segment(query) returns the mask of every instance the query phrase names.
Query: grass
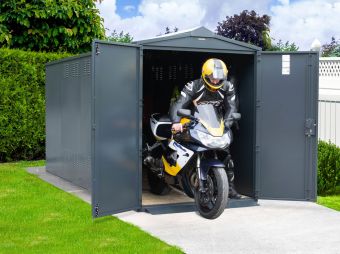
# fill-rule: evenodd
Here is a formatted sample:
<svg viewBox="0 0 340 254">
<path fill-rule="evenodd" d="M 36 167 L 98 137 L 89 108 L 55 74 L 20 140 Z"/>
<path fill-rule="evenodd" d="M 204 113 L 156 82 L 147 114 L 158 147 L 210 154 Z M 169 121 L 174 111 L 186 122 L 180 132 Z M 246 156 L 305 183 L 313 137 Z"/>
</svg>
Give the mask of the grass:
<svg viewBox="0 0 340 254">
<path fill-rule="evenodd" d="M 182 253 L 179 248 L 168 245 L 160 240 L 149 235 L 133 225 L 125 223 L 114 217 L 108 217 L 92 220 L 90 206 L 83 201 L 41 180 L 37 177 L 26 172 L 25 168 L 44 165 L 44 161 L 31 162 L 5 163 L 0 165 L 0 253 L 78 253 Z"/>
<path fill-rule="evenodd" d="M 337 186 L 336 192 L 334 195 L 324 196 L 318 196 L 317 203 L 324 206 L 331 208 L 335 210 L 340 211 L 340 186 Z"/>
</svg>

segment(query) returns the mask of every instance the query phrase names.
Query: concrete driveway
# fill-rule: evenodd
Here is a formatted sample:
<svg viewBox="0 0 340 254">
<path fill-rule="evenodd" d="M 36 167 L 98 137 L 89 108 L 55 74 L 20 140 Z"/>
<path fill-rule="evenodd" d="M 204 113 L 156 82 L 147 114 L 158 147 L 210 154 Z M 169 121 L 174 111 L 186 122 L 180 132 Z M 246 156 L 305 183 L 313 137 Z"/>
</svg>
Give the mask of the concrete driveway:
<svg viewBox="0 0 340 254">
<path fill-rule="evenodd" d="M 216 253 L 310 253 L 340 254 L 340 212 L 308 202 L 259 200 L 258 206 L 254 206 L 226 209 L 220 217 L 214 220 L 208 220 L 201 217 L 195 212 L 192 205 L 170 206 L 166 208 L 158 207 L 150 209 L 151 213 L 131 211 L 114 215 L 122 220 L 134 224 L 150 234 L 159 238 L 172 245 L 178 246 L 186 253 L 207 253 L 211 254 Z M 42 169 L 33 168 L 28 171 L 36 174 L 43 179 L 66 191 L 73 193 L 89 203 L 90 194 L 85 190 L 73 185 L 58 177 L 49 174 Z"/>
<path fill-rule="evenodd" d="M 116 216 L 125 221 L 138 226 L 153 235 L 171 244 L 181 247 L 185 253 L 287 253 L 340 253 L 340 213 L 313 203 L 307 202 L 275 201 L 259 200 L 259 206 L 226 209 L 220 217 L 214 220 L 206 220 L 194 212 L 190 212 L 166 214 L 152 214 L 132 212 L 121 213 Z"/>
</svg>

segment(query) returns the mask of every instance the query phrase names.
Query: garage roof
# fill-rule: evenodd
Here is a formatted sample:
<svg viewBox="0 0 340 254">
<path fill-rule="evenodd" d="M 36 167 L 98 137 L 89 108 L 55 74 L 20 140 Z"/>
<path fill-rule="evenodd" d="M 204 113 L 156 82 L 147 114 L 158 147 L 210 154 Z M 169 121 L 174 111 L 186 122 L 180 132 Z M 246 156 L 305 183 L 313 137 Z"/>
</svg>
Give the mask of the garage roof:
<svg viewBox="0 0 340 254">
<path fill-rule="evenodd" d="M 214 33 L 208 29 L 204 27 L 200 27 L 187 30 L 185 30 L 164 35 L 159 36 L 149 39 L 137 41 L 133 42 L 136 44 L 145 46 L 166 47 L 196 48 L 209 49 L 218 49 L 238 51 L 260 51 L 261 48 L 250 44 L 238 41 L 221 36 Z"/>
</svg>

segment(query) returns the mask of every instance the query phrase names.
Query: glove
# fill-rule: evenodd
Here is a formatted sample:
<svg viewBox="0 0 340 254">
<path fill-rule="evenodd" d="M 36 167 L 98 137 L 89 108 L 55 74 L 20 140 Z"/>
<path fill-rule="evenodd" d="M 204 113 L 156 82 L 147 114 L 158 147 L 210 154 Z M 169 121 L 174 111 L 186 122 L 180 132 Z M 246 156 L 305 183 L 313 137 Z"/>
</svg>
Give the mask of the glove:
<svg viewBox="0 0 340 254">
<path fill-rule="evenodd" d="M 177 132 L 183 132 L 183 125 L 180 123 L 174 123 L 172 126 L 172 131 Z"/>
<path fill-rule="evenodd" d="M 231 120 L 225 120 L 224 123 L 225 127 L 231 128 L 233 124 L 233 121 Z"/>
</svg>

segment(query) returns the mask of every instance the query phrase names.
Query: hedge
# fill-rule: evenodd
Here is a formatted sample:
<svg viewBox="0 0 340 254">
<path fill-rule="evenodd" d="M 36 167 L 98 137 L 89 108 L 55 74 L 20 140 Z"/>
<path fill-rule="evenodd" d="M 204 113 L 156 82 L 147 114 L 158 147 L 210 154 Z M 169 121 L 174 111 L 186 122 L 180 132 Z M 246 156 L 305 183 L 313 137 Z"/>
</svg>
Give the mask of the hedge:
<svg viewBox="0 0 340 254">
<path fill-rule="evenodd" d="M 45 63 L 65 57 L 70 55 L 63 53 L 44 53 L 30 52 L 0 48 L 0 161 L 28 160 L 45 158 Z"/>
<path fill-rule="evenodd" d="M 318 182 L 317 180 L 318 195 L 331 194 L 335 193 L 337 184 L 340 184 L 340 148 L 333 144 L 322 141 L 319 141 L 318 148 Z"/>
</svg>

